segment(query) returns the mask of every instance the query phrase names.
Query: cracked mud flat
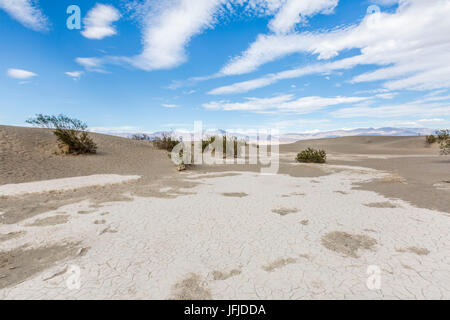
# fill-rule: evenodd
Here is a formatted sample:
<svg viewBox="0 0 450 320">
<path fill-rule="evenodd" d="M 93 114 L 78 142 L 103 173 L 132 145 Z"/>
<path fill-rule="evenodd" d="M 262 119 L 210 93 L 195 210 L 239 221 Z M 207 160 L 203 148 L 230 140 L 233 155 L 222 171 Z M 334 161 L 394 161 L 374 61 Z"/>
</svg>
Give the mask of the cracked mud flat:
<svg viewBox="0 0 450 320">
<path fill-rule="evenodd" d="M 94 210 L 88 200 L 70 204 L 12 224 L 0 224 L 2 263 L 0 271 L 0 299 L 320 299 L 324 298 L 339 299 L 450 299 L 450 233 L 450 219 L 445 213 L 414 207 L 402 200 L 395 200 L 396 207 L 384 205 L 366 206 L 394 201 L 373 192 L 353 189 L 354 184 L 384 177 L 381 172 L 357 167 L 329 166 L 331 175 L 312 178 L 302 178 L 285 175 L 264 175 L 242 172 L 231 175 L 184 175 L 198 184 L 176 197 L 134 197 L 129 201 L 108 202 Z M 381 269 L 381 289 L 373 291 L 367 288 L 367 268 L 374 265 Z M 70 266 L 80 267 L 80 289 L 70 290 L 67 286 Z M 24 258 L 37 256 L 42 257 L 39 268 L 30 269 L 34 264 Z M 61 221 L 61 211 L 67 215 L 67 223 L 55 225 L 49 222 Z M 288 215 L 273 213 L 281 208 L 292 209 Z M 227 197 L 223 194 L 246 193 L 246 197 Z M 282 197 L 290 194 L 302 194 L 302 196 Z"/>
</svg>

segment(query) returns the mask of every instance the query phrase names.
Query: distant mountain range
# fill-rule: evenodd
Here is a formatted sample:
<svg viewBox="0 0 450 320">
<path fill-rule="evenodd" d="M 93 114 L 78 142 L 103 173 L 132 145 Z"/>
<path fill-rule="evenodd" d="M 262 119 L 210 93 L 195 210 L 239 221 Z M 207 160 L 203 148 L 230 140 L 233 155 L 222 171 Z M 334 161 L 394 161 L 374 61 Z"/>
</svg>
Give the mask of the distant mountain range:
<svg viewBox="0 0 450 320">
<path fill-rule="evenodd" d="M 387 127 L 385 128 L 366 128 L 347 130 L 340 130 L 312 133 L 291 133 L 281 134 L 279 137 L 279 141 L 284 144 L 291 143 L 301 140 L 305 140 L 333 138 L 352 136 L 423 136 L 431 134 L 435 132 L 435 129 L 421 128 L 401 128 Z M 208 131 L 204 134 L 211 136 L 216 135 L 225 135 L 234 136 L 240 139 L 244 139 L 252 141 L 256 140 L 256 134 L 245 134 L 230 132 L 223 130 L 217 130 L 215 131 Z M 165 135 L 180 137 L 184 134 L 184 132 L 170 131 L 162 131 L 149 134 L 145 133 L 150 139 L 155 140 L 160 138 Z M 133 133 L 123 133 L 103 131 L 101 133 L 129 138 L 132 138 L 135 134 L 139 135 L 144 134 L 139 132 Z"/>
</svg>

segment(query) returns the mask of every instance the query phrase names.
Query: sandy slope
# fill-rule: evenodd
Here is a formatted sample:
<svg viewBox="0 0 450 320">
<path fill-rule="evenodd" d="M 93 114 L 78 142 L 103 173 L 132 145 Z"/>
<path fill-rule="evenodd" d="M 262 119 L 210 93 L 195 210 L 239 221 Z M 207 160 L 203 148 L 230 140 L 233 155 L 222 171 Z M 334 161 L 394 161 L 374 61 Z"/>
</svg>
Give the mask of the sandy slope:
<svg viewBox="0 0 450 320">
<path fill-rule="evenodd" d="M 99 135 L 94 136 L 100 148 L 97 156 L 66 157 L 53 154 L 54 138 L 47 130 L 0 127 L 0 185 L 24 183 L 28 187 L 39 181 L 64 178 L 90 176 L 95 174 L 138 175 L 141 179 L 114 185 L 102 185 L 102 181 L 94 179 L 91 186 L 75 190 L 64 190 L 0 198 L 0 299 L 29 298 L 140 298 L 144 299 L 223 298 L 279 299 L 322 298 L 450 298 L 450 284 L 447 271 L 450 260 L 448 229 L 450 225 L 450 190 L 446 189 L 450 164 L 446 158 L 437 156 L 437 148 L 426 148 L 422 138 L 358 137 L 302 142 L 281 147 L 281 166 L 279 175 L 260 176 L 258 167 L 240 166 L 198 166 L 185 173 L 178 173 L 165 154 L 146 143 Z M 293 155 L 307 146 L 324 147 L 329 153 L 329 165 L 300 165 L 293 162 Z M 380 290 L 369 290 L 366 284 L 368 266 L 377 266 L 381 272 L 382 284 Z M 68 285 L 75 275 L 73 265 L 80 271 L 80 289 Z"/>
<path fill-rule="evenodd" d="M 92 134 L 94 141 L 99 145 L 98 154 L 94 156 L 64 156 L 56 154 L 56 139 L 50 131 L 45 129 L 36 129 L 16 127 L 0 126 L 0 184 L 18 183 L 99 174 L 139 175 L 151 179 L 156 179 L 173 172 L 173 166 L 167 159 L 167 155 L 155 149 L 148 143 L 132 141 L 128 139 L 117 137 L 96 134 Z"/>
</svg>

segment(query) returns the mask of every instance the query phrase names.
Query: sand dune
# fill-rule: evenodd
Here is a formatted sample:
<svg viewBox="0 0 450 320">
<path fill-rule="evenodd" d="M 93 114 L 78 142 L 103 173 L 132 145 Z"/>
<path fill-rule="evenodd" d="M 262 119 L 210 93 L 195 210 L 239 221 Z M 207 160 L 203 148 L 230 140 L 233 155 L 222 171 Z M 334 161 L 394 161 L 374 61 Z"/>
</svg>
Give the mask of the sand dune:
<svg viewBox="0 0 450 320">
<path fill-rule="evenodd" d="M 351 137 L 347 137 L 331 139 L 327 139 L 300 141 L 290 144 L 280 146 L 281 152 L 297 152 L 309 146 L 311 147 L 324 149 L 331 153 L 364 154 L 408 155 L 437 155 L 439 149 L 437 144 L 430 146 L 425 143 L 425 137 L 396 137 L 374 136 L 355 136 Z"/>
<path fill-rule="evenodd" d="M 150 143 L 140 142 L 118 137 L 95 134 L 91 134 L 99 147 L 98 154 L 94 156 L 64 156 L 56 154 L 56 139 L 50 130 L 30 128 L 0 126 L 0 184 L 6 184 L 28 182 L 100 174 L 136 175 L 156 179 L 172 172 L 173 166 L 168 159 L 166 154 L 155 149 Z"/>
</svg>

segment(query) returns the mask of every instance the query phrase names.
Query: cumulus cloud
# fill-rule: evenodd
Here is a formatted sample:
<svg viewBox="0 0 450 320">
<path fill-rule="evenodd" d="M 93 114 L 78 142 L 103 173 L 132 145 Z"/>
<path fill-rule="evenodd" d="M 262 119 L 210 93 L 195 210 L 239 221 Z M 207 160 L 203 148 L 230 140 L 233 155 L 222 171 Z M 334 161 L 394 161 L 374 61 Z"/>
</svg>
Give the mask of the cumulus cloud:
<svg viewBox="0 0 450 320">
<path fill-rule="evenodd" d="M 314 96 L 295 99 L 294 95 L 289 94 L 268 98 L 247 98 L 242 102 L 216 101 L 204 104 L 203 107 L 208 110 L 241 111 L 245 111 L 261 113 L 281 112 L 301 114 L 306 114 L 321 110 L 322 109 L 327 107 L 345 104 L 352 104 L 368 100 L 368 97 L 330 97 L 332 98 Z"/>
<path fill-rule="evenodd" d="M 450 15 L 450 2 L 445 0 L 428 1 L 422 0 L 402 0 L 394 13 L 378 13 L 366 16 L 358 25 L 347 26 L 326 32 L 314 33 L 304 33 L 262 35 L 243 53 L 229 62 L 221 71 L 221 75 L 235 75 L 247 73 L 255 70 L 261 65 L 295 53 L 299 53 L 315 55 L 319 61 L 338 57 L 341 51 L 359 48 L 360 54 L 350 58 L 286 71 L 212 90 L 211 93 L 216 94 L 243 92 L 272 84 L 280 80 L 303 76 L 307 74 L 322 73 L 328 70 L 349 69 L 359 65 L 378 65 L 381 69 L 357 76 L 351 81 L 362 82 L 386 80 L 384 86 L 391 90 L 409 89 L 416 90 L 426 90 L 450 87 L 450 74 L 447 67 L 448 63 L 447 53 L 450 49 L 450 19 L 446 18 Z"/>
<path fill-rule="evenodd" d="M 111 36 L 118 34 L 115 28 L 112 24 L 120 19 L 120 12 L 114 7 L 110 5 L 96 4 L 96 6 L 88 12 L 87 16 L 83 20 L 85 28 L 81 33 L 85 38 L 98 40 Z"/>
<path fill-rule="evenodd" d="M 9 77 L 20 80 L 25 80 L 30 79 L 39 75 L 30 71 L 25 70 L 21 69 L 8 69 L 7 73 Z"/>
<path fill-rule="evenodd" d="M 0 9 L 4 10 L 13 18 L 19 22 L 26 27 L 36 31 L 44 31 L 48 29 L 48 21 L 47 17 L 43 14 L 37 5 L 36 1 L 26 0 L 0 0 Z"/>
</svg>

